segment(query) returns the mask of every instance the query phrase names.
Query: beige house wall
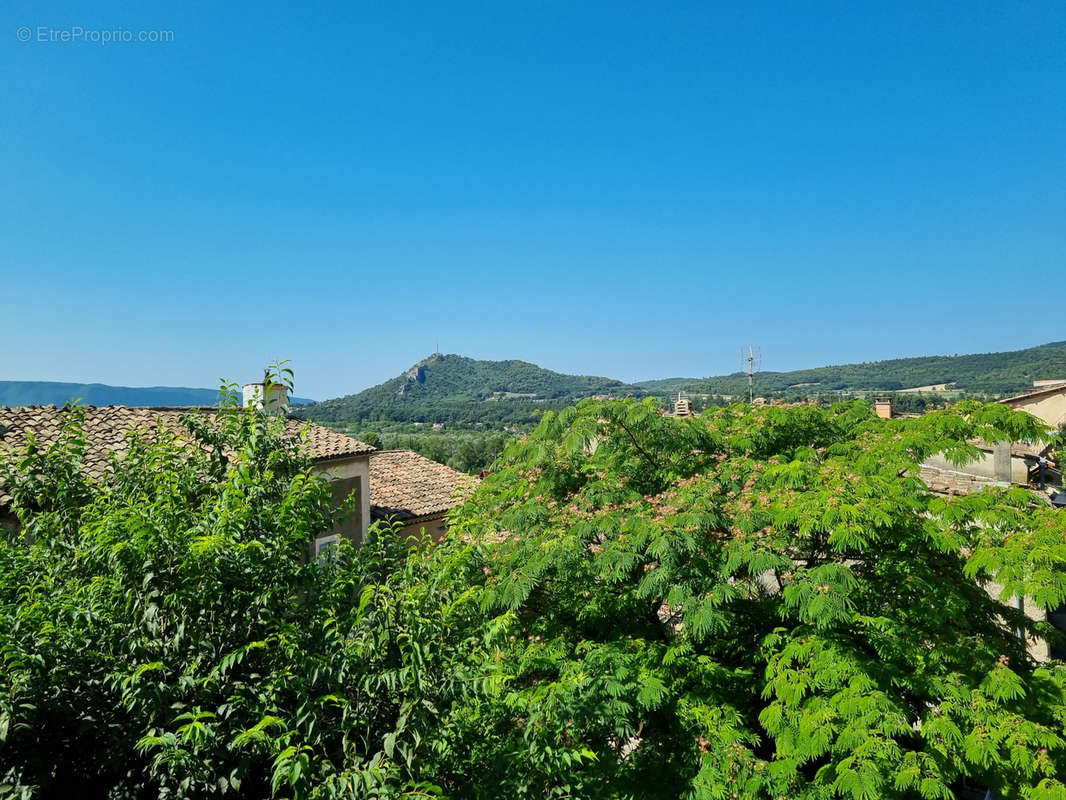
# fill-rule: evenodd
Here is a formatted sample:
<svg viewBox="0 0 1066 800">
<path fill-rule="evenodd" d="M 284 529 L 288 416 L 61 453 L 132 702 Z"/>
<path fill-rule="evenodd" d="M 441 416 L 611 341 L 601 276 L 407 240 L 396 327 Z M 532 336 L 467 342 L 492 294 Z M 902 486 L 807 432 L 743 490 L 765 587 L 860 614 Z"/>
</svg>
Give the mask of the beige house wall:
<svg viewBox="0 0 1066 800">
<path fill-rule="evenodd" d="M 435 516 L 421 519 L 402 526 L 399 530 L 399 536 L 414 540 L 421 538 L 425 533 L 435 542 L 441 541 L 447 532 L 446 514 L 442 513 Z"/>
<path fill-rule="evenodd" d="M 985 589 L 992 598 L 1016 608 L 1020 605 L 1023 612 L 1029 619 L 1036 621 L 1047 621 L 1047 612 L 1032 600 L 1027 598 L 1015 598 L 1005 601 L 999 599 L 1003 586 L 996 583 L 985 584 Z M 1030 655 L 1039 662 L 1047 662 L 1050 657 L 1050 649 L 1047 641 L 1041 638 L 1028 638 L 1027 643 L 1027 648 Z"/>
<path fill-rule="evenodd" d="M 405 526 L 402 531 L 402 535 L 411 538 L 420 538 L 425 533 L 435 542 L 441 541 L 447 532 L 446 518 L 442 514 L 441 516 L 423 520 L 417 523 Z"/>
<path fill-rule="evenodd" d="M 344 500 L 352 490 L 357 492 L 358 504 L 355 512 L 349 520 L 338 528 L 337 532 L 349 539 L 357 546 L 365 540 L 370 517 L 369 476 L 369 455 L 359 456 L 316 464 L 313 471 L 334 481 L 334 501 L 337 505 Z"/>
<path fill-rule="evenodd" d="M 1007 402 L 1012 408 L 1030 413 L 1050 426 L 1057 428 L 1066 424 L 1066 388 L 1062 391 L 1039 397 L 1015 399 Z"/>
</svg>

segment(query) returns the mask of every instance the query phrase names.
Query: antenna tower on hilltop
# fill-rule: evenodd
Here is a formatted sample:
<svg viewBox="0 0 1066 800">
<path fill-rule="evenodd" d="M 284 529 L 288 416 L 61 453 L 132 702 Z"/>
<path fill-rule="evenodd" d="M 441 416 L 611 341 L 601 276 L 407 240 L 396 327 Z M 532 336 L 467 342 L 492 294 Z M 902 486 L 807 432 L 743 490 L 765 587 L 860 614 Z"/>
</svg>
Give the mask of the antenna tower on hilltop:
<svg viewBox="0 0 1066 800">
<path fill-rule="evenodd" d="M 749 403 L 753 402 L 754 395 L 753 390 L 753 382 L 755 373 L 759 371 L 761 366 L 761 349 L 757 346 L 749 346 L 742 348 L 742 363 L 748 379 L 749 389 Z"/>
</svg>

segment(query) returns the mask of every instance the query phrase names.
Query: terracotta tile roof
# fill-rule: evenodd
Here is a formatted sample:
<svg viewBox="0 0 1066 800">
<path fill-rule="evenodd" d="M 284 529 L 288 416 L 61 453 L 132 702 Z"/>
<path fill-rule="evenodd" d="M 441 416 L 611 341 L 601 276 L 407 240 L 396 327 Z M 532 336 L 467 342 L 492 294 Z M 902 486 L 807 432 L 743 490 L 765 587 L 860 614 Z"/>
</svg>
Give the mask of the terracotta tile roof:
<svg viewBox="0 0 1066 800">
<path fill-rule="evenodd" d="M 121 406 L 84 406 L 85 417 L 84 428 L 88 446 L 83 463 L 87 472 L 98 479 L 109 470 L 109 453 L 122 454 L 127 448 L 128 436 L 133 430 L 154 428 L 158 424 L 180 436 L 188 436 L 180 418 L 189 414 L 217 414 L 216 408 L 178 408 L 170 407 L 140 408 Z M 0 450 L 17 450 L 25 444 L 26 434 L 33 431 L 41 445 L 55 443 L 60 436 L 65 408 L 52 406 L 0 407 Z M 291 418 L 286 423 L 289 435 L 298 436 L 307 424 L 308 434 L 302 446 L 317 462 L 368 454 L 374 450 L 372 446 L 320 426 Z M 5 505 L 10 499 L 0 486 L 0 505 Z"/>
<path fill-rule="evenodd" d="M 932 493 L 959 496 L 977 492 L 987 487 L 997 485 L 994 479 L 970 474 L 959 471 L 922 464 L 920 468 L 920 476 L 922 481 L 926 483 Z"/>
<path fill-rule="evenodd" d="M 320 425 L 297 418 L 289 418 L 286 423 L 288 433 L 296 437 L 306 427 L 307 431 L 306 450 L 316 461 L 325 461 L 373 453 L 376 449 L 368 444 Z"/>
<path fill-rule="evenodd" d="M 441 514 L 450 509 L 480 481 L 476 478 L 465 474 L 408 450 L 390 450 L 373 452 L 369 464 L 369 479 L 372 517 L 380 519 L 392 515 L 404 521 Z"/>
</svg>

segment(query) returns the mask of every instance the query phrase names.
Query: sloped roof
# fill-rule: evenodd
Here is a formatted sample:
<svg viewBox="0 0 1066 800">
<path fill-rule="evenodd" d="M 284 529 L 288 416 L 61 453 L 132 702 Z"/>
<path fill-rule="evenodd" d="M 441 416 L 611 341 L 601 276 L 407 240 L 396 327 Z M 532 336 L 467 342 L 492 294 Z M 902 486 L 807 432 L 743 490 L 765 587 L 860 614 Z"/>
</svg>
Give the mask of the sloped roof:
<svg viewBox="0 0 1066 800">
<path fill-rule="evenodd" d="M 926 483 L 931 492 L 938 494 L 960 496 L 977 492 L 987 487 L 996 485 L 996 480 L 983 476 L 979 476 L 951 469 L 923 464 L 920 469 L 921 480 Z"/>
<path fill-rule="evenodd" d="M 104 477 L 109 469 L 109 454 L 114 453 L 120 455 L 127 450 L 129 434 L 134 431 L 151 429 L 161 424 L 165 429 L 179 436 L 187 436 L 188 432 L 180 421 L 182 417 L 191 414 L 216 414 L 217 408 L 158 407 L 148 408 L 117 406 L 82 406 L 85 415 L 83 429 L 88 443 L 83 465 L 87 473 L 96 478 Z M 0 407 L 0 450 L 17 450 L 25 444 L 27 433 L 33 433 L 41 445 L 48 446 L 58 441 L 67 410 L 63 407 L 50 406 Z M 307 436 L 300 445 L 305 453 L 320 462 L 369 454 L 375 450 L 372 446 L 321 426 L 290 417 L 286 422 L 287 432 L 296 438 L 307 425 Z M 0 486 L 0 506 L 10 501 Z"/>
<path fill-rule="evenodd" d="M 1066 393 L 1066 383 L 1059 383 L 1043 387 L 1037 388 L 1031 391 L 1015 396 L 1002 399 L 998 401 L 1001 404 L 1013 405 L 1017 403 L 1023 404 L 1030 400 Z"/>
<path fill-rule="evenodd" d="M 478 483 L 478 479 L 436 462 L 410 450 L 374 451 L 369 462 L 369 480 L 372 517 L 379 519 L 390 516 L 405 521 L 442 514 L 454 506 Z"/>
</svg>

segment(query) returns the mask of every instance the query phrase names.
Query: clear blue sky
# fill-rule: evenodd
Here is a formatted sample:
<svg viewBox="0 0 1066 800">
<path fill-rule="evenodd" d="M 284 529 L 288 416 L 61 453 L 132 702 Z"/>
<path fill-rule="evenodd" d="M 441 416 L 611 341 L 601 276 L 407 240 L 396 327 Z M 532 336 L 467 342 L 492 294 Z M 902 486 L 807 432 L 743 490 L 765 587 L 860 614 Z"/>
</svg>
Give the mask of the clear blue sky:
<svg viewBox="0 0 1066 800">
<path fill-rule="evenodd" d="M 274 356 L 293 359 L 300 395 L 322 398 L 355 391 L 397 374 L 435 349 L 483 358 L 522 358 L 562 371 L 635 379 L 736 371 L 742 344 L 761 344 L 766 370 L 924 354 L 1005 350 L 1066 338 L 1066 2 L 732 3 L 338 3 L 332 12 L 270 3 L 63 3 L 8 1 L 0 12 L 0 378 L 95 381 L 117 384 L 215 386 L 220 376 L 246 381 Z M 71 28 L 174 31 L 170 44 L 35 41 Z"/>
</svg>

